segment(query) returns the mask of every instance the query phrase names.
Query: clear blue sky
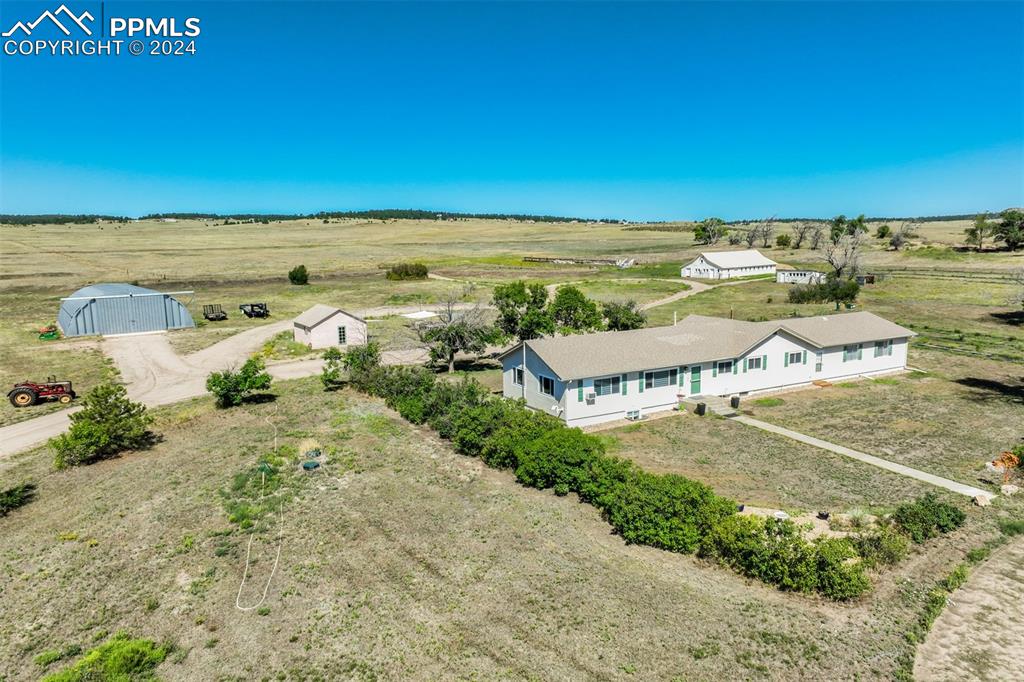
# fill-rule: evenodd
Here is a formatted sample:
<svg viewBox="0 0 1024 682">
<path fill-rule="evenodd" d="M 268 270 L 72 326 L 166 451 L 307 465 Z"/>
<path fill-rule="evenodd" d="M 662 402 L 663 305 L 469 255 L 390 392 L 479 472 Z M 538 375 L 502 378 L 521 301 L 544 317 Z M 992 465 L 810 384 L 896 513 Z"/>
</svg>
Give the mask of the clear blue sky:
<svg viewBox="0 0 1024 682">
<path fill-rule="evenodd" d="M 287 2 L 108 2 L 106 16 L 199 16 L 203 26 L 195 57 L 0 57 L 0 212 L 291 212 L 398 207 L 481 212 L 526 212 L 640 219 L 737 218 L 765 216 L 918 215 L 996 210 L 1024 203 L 1024 4 L 1019 2 L 498 4 Z M 0 4 L 2 29 L 61 3 L 4 2 Z M 66 1 L 73 10 L 99 13 L 99 2 Z"/>
</svg>

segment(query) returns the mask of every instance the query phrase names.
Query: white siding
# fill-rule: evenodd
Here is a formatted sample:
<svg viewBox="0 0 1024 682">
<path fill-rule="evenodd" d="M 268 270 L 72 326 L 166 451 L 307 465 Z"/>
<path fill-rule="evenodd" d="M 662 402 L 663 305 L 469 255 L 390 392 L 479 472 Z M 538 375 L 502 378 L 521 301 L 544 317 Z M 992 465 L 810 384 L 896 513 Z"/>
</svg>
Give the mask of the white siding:
<svg viewBox="0 0 1024 682">
<path fill-rule="evenodd" d="M 696 365 L 660 368 L 616 375 L 620 378 L 618 393 L 597 396 L 593 381 L 606 377 L 594 377 L 563 382 L 529 348 L 526 353 L 525 389 L 513 382 L 514 369 L 523 366 L 521 349 L 503 358 L 503 392 L 506 397 L 526 399 L 527 405 L 550 414 L 560 414 L 570 426 L 583 426 L 626 418 L 627 412 L 638 410 L 643 414 L 672 409 L 682 397 L 705 395 L 723 396 L 754 393 L 804 385 L 816 380 L 840 380 L 906 369 L 908 339 L 892 339 L 891 351 L 883 347 L 881 356 L 875 357 L 875 342 L 863 343 L 859 355 L 853 354 L 845 361 L 843 346 L 825 348 L 820 351 L 821 367 L 817 367 L 819 351 L 814 346 L 783 332 L 775 334 L 739 358 L 725 358 Z M 667 386 L 652 389 L 645 386 L 646 372 L 676 369 L 676 379 Z M 542 395 L 539 388 L 540 374 L 555 378 L 555 397 Z M 699 367 L 700 380 L 699 389 L 693 384 L 693 367 Z M 722 363 L 730 360 L 735 368 L 727 372 L 718 370 Z M 750 359 L 760 359 L 761 368 L 750 367 Z"/>
<path fill-rule="evenodd" d="M 302 343 L 314 349 L 322 349 L 330 347 L 342 347 L 354 345 L 362 345 L 366 343 L 368 336 L 366 323 L 354 317 L 339 311 L 327 319 L 308 329 L 295 324 L 293 328 L 293 337 L 295 341 Z M 339 327 L 345 327 L 345 345 L 339 343 Z"/>
<path fill-rule="evenodd" d="M 823 283 L 826 278 L 825 273 L 814 271 L 801 271 L 781 270 L 776 272 L 776 283 L 796 283 L 800 284 L 815 283 Z"/>
<path fill-rule="evenodd" d="M 727 268 L 721 268 L 709 262 L 702 255 L 689 264 L 682 267 L 679 275 L 684 278 L 689 277 L 703 279 L 727 279 L 776 273 L 776 265 L 770 264 L 754 266 Z"/>
</svg>

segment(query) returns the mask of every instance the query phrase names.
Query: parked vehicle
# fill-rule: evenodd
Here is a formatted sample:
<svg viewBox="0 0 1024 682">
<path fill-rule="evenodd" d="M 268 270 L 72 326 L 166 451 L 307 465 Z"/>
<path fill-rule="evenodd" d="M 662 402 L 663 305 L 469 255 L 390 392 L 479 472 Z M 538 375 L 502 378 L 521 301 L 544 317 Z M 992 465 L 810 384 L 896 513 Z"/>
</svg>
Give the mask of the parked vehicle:
<svg viewBox="0 0 1024 682">
<path fill-rule="evenodd" d="M 239 305 L 239 308 L 248 318 L 263 318 L 268 317 L 270 313 L 269 308 L 266 303 L 251 303 Z"/>
<path fill-rule="evenodd" d="M 46 382 L 40 383 L 26 381 L 16 384 L 12 390 L 8 392 L 8 399 L 14 407 L 24 407 L 34 405 L 40 402 L 49 401 L 56 401 L 62 404 L 67 404 L 77 397 L 70 381 L 57 381 L 55 377 L 50 376 Z"/>
</svg>

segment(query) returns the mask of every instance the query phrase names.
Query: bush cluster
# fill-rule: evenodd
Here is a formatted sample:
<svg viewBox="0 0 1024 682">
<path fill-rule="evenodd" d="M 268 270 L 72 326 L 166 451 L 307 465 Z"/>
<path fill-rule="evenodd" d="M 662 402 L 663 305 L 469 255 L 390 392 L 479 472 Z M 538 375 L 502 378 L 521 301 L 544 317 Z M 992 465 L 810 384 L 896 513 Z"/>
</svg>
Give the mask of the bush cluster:
<svg viewBox="0 0 1024 682">
<path fill-rule="evenodd" d="M 254 393 L 269 389 L 272 381 L 266 370 L 264 361 L 256 355 L 248 359 L 238 371 L 227 369 L 223 371 L 211 373 L 207 378 L 206 387 L 215 397 L 217 406 L 223 408 L 237 406 L 250 399 Z"/>
<path fill-rule="evenodd" d="M 916 500 L 899 506 L 892 515 L 893 520 L 902 531 L 907 534 L 914 543 L 920 544 L 931 538 L 956 529 L 963 525 L 966 515 L 962 510 L 947 503 L 941 502 L 934 493 L 928 493 Z"/>
<path fill-rule="evenodd" d="M 36 486 L 31 483 L 25 483 L 0 491 L 0 517 L 6 516 L 10 512 L 27 504 L 33 500 L 35 496 Z"/>
<path fill-rule="evenodd" d="M 294 285 L 307 285 L 309 277 L 307 268 L 301 264 L 289 271 L 288 276 L 290 282 Z"/>
<path fill-rule="evenodd" d="M 427 278 L 428 272 L 427 266 L 421 263 L 403 263 L 396 263 L 388 269 L 385 276 L 389 280 L 396 280 L 423 279 Z"/>
<path fill-rule="evenodd" d="M 465 377 L 459 382 L 444 381 L 422 368 L 376 366 L 352 375 L 353 386 L 384 401 L 413 424 L 428 424 L 462 454 L 479 457 L 490 466 L 511 470 L 520 484 L 540 489 L 551 489 L 560 496 L 574 491 L 582 501 L 596 506 L 624 541 L 684 553 L 696 553 L 727 565 L 748 576 L 788 590 L 819 593 L 832 599 L 850 599 L 868 590 L 869 581 L 852 543 L 845 539 L 806 541 L 793 521 L 765 520 L 736 514 L 735 502 L 715 494 L 708 486 L 674 474 L 650 474 L 626 459 L 608 455 L 601 439 L 565 425 L 554 417 L 527 409 L 521 401 L 493 398 L 477 381 Z"/>
<path fill-rule="evenodd" d="M 107 383 L 97 386 L 84 397 L 82 410 L 70 415 L 71 426 L 68 432 L 49 440 L 49 444 L 55 455 L 55 466 L 59 469 L 84 464 L 114 456 L 123 451 L 144 447 L 150 444 L 153 437 L 148 428 L 153 420 L 143 404 L 130 401 L 123 385 Z"/>
</svg>

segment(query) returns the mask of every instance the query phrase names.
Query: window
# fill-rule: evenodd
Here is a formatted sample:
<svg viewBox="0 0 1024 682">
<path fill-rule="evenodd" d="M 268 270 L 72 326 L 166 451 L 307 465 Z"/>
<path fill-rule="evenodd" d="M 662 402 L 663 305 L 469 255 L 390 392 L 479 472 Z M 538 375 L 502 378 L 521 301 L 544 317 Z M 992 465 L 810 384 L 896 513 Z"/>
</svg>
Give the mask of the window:
<svg viewBox="0 0 1024 682">
<path fill-rule="evenodd" d="M 861 358 L 861 347 L 860 343 L 855 345 L 848 345 L 844 346 L 843 357 L 843 362 L 858 360 Z"/>
<path fill-rule="evenodd" d="M 797 351 L 788 353 L 788 359 L 787 357 L 788 364 L 801 364 L 803 355 L 801 351 Z"/>
<path fill-rule="evenodd" d="M 540 392 L 545 395 L 554 397 L 555 383 L 552 378 L 544 376 L 539 376 L 539 380 Z"/>
<path fill-rule="evenodd" d="M 338 326 L 338 341 L 339 345 L 346 345 L 346 326 Z"/>
<path fill-rule="evenodd" d="M 731 360 L 729 361 L 725 361 L 719 362 L 717 368 L 719 374 L 726 373 L 731 373 L 733 364 Z"/>
<path fill-rule="evenodd" d="M 660 388 L 675 385 L 677 378 L 677 369 L 663 370 L 651 372 L 647 372 L 645 376 L 645 388 Z"/>
<path fill-rule="evenodd" d="M 892 356 L 892 347 L 893 343 L 892 340 L 885 340 L 883 341 L 876 341 L 874 344 L 874 357 L 888 356 Z"/>
<path fill-rule="evenodd" d="M 595 379 L 594 382 L 594 391 L 597 396 L 616 394 L 620 392 L 620 377 L 609 377 L 611 378 Z"/>
<path fill-rule="evenodd" d="M 752 370 L 757 370 L 762 369 L 762 359 L 759 355 L 758 357 L 747 358 L 747 369 Z"/>
<path fill-rule="evenodd" d="M 816 351 L 816 355 L 815 372 L 821 372 L 823 364 L 823 351 L 818 350 L 820 351 Z"/>
<path fill-rule="evenodd" d="M 522 367 L 515 367 L 513 370 L 513 383 L 522 387 L 524 378 L 523 371 Z"/>
</svg>

